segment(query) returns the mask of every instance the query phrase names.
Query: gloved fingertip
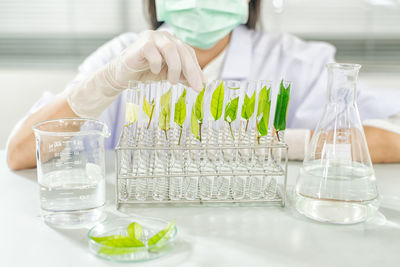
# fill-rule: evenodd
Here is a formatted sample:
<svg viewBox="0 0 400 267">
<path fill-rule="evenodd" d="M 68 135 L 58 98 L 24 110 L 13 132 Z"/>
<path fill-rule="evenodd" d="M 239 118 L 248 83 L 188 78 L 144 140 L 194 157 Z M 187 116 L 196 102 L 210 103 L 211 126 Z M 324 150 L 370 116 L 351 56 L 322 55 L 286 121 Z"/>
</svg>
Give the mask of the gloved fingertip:
<svg viewBox="0 0 400 267">
<path fill-rule="evenodd" d="M 198 92 L 200 92 L 203 88 L 204 87 L 202 83 L 198 81 L 197 81 L 192 84 L 191 85 L 194 90 Z"/>
<path fill-rule="evenodd" d="M 161 67 L 159 66 L 151 66 L 150 69 L 151 72 L 156 75 L 160 73 L 161 71 Z"/>
</svg>

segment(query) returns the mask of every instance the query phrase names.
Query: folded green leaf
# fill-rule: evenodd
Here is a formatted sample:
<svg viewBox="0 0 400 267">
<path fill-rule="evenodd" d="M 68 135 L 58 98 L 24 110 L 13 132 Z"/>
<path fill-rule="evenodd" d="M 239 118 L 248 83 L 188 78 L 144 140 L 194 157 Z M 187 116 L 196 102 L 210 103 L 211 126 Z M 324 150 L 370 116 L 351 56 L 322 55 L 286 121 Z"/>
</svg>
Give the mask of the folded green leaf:
<svg viewBox="0 0 400 267">
<path fill-rule="evenodd" d="M 151 105 L 146 99 L 145 97 L 143 100 L 143 110 L 148 117 L 150 118 L 152 114 L 154 104 L 154 100 L 153 100 Z"/>
<path fill-rule="evenodd" d="M 269 114 L 269 106 L 268 109 L 268 113 L 266 110 L 266 112 L 262 117 L 258 123 L 257 121 L 257 128 L 259 133 L 259 137 L 260 137 L 264 136 L 268 134 Z"/>
<path fill-rule="evenodd" d="M 260 91 L 259 96 L 258 106 L 257 113 L 257 117 L 261 115 L 265 109 L 265 105 L 270 101 L 270 87 L 267 91 L 267 89 L 265 85 Z"/>
<path fill-rule="evenodd" d="M 195 106 L 192 107 L 191 120 L 191 131 L 195 138 L 200 140 L 200 129 L 199 122 L 198 122 L 196 117 Z"/>
<path fill-rule="evenodd" d="M 131 124 L 137 121 L 139 113 L 139 106 L 133 103 L 127 103 L 126 107 L 125 120 L 127 122 Z"/>
<path fill-rule="evenodd" d="M 128 237 L 124 236 L 118 239 L 111 239 L 107 241 L 102 242 L 103 246 L 99 249 L 98 253 L 102 254 L 111 255 L 116 255 L 123 254 L 132 253 L 139 250 L 145 246 L 141 241 Z"/>
<path fill-rule="evenodd" d="M 161 96 L 161 102 L 160 100 L 161 106 L 160 114 L 159 117 L 159 126 L 162 130 L 166 131 L 169 129 L 170 125 L 170 106 L 171 92 L 171 88 L 168 92 Z"/>
<path fill-rule="evenodd" d="M 117 248 L 134 247 L 143 247 L 145 246 L 141 241 L 131 237 L 125 236 L 120 236 L 122 237 L 110 239 L 105 241 L 101 242 L 103 245 Z"/>
<path fill-rule="evenodd" d="M 224 120 L 230 123 L 234 121 L 236 119 L 237 115 L 238 105 L 239 97 L 236 97 L 228 102 L 225 108 Z"/>
<path fill-rule="evenodd" d="M 204 115 L 203 108 L 203 102 L 205 90 L 205 85 L 203 89 L 200 93 L 199 93 L 196 99 L 195 104 L 195 111 L 196 117 L 199 123 L 202 123 L 203 121 L 203 113 Z"/>
<path fill-rule="evenodd" d="M 223 110 L 224 92 L 224 87 L 223 80 L 220 85 L 216 88 L 212 95 L 211 104 L 211 113 L 215 121 L 217 121 L 222 115 Z"/>
<path fill-rule="evenodd" d="M 141 241 L 134 238 L 120 235 L 110 235 L 112 236 L 98 237 L 92 237 L 93 240 L 104 245 L 99 249 L 98 253 L 103 254 L 110 255 L 114 255 L 130 253 L 134 252 L 139 249 L 137 248 L 145 247 L 145 246 Z"/>
<path fill-rule="evenodd" d="M 286 129 L 286 122 L 288 113 L 288 109 L 290 96 L 290 87 L 291 87 L 290 83 L 286 89 L 285 87 L 282 79 L 280 86 L 279 95 L 278 93 L 277 100 L 275 113 L 274 122 L 274 127 L 277 132 L 281 131 Z"/>
<path fill-rule="evenodd" d="M 270 87 L 267 91 L 267 89 L 265 85 L 261 90 L 259 94 L 259 99 L 257 113 L 257 122 L 258 138 L 264 136 L 268 134 L 269 119 L 270 113 L 271 100 L 270 99 Z"/>
<path fill-rule="evenodd" d="M 142 235 L 143 230 L 141 225 L 136 222 L 133 222 L 128 226 L 127 231 L 128 235 L 133 238 L 137 240 L 141 240 L 139 239 L 143 236 Z"/>
<path fill-rule="evenodd" d="M 246 93 L 245 96 L 244 102 L 242 108 L 241 116 L 246 120 L 249 120 L 253 114 L 254 113 L 255 103 L 255 91 L 250 99 L 247 95 Z"/>
<path fill-rule="evenodd" d="M 95 237 L 92 236 L 91 239 L 95 241 L 95 242 L 102 243 L 110 240 L 123 238 L 126 236 L 118 235 L 109 235 L 111 236 Z"/>
<path fill-rule="evenodd" d="M 175 105 L 174 122 L 180 126 L 182 127 L 186 117 L 186 102 L 185 104 L 186 98 L 186 90 L 185 88 Z"/>
<path fill-rule="evenodd" d="M 155 106 L 154 102 L 154 98 L 151 102 L 151 104 L 149 104 L 145 97 L 143 100 L 143 110 L 148 117 L 149 117 L 149 121 L 147 126 L 147 130 L 150 126 L 151 122 Z"/>
<path fill-rule="evenodd" d="M 150 238 L 148 242 L 148 246 L 156 245 L 165 241 L 170 237 L 174 230 L 175 226 L 175 221 L 173 221 L 169 223 L 168 224 L 164 229 L 160 231 L 152 237 Z"/>
</svg>

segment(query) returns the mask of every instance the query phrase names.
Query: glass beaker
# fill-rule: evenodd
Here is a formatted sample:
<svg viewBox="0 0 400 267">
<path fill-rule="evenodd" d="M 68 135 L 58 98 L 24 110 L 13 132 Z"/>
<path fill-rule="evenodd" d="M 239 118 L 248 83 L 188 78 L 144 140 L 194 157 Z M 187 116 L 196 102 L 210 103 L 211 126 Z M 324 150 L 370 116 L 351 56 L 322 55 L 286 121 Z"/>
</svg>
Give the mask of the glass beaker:
<svg viewBox="0 0 400 267">
<path fill-rule="evenodd" d="M 356 89 L 358 73 L 361 66 L 356 64 L 345 64 L 334 63 L 327 64 L 328 74 L 328 101 L 322 116 L 315 130 L 296 183 L 295 192 L 295 204 L 298 211 L 308 217 L 320 221 L 341 224 L 350 224 L 364 221 L 372 216 L 377 211 L 379 204 L 378 193 L 373 169 L 367 145 L 356 102 Z"/>
<path fill-rule="evenodd" d="M 104 147 L 104 137 L 109 137 L 109 131 L 106 125 L 99 121 L 90 119 L 69 118 L 63 119 L 50 120 L 38 123 L 33 126 L 36 141 L 37 173 L 40 190 L 41 214 L 45 222 L 58 227 L 71 228 L 86 226 L 95 222 L 102 218 L 102 208 L 105 203 L 105 170 Z"/>
</svg>

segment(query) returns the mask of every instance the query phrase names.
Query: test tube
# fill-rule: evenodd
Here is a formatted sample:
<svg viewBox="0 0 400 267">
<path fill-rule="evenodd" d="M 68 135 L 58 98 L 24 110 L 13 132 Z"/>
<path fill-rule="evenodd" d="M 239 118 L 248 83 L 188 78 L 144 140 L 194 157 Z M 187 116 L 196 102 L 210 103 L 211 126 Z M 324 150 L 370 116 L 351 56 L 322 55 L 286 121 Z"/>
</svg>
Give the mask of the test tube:
<svg viewBox="0 0 400 267">
<path fill-rule="evenodd" d="M 225 85 L 223 81 L 219 80 L 209 83 L 206 89 L 203 106 L 206 122 L 203 128 L 203 138 L 202 142 L 203 152 L 202 159 L 201 172 L 208 174 L 201 177 L 199 186 L 201 199 L 208 200 L 213 198 L 216 176 L 213 174 L 217 173 L 218 166 L 222 165 L 223 161 L 220 146 L 222 146 L 223 133 L 222 129 L 224 100 L 225 96 Z"/>
<path fill-rule="evenodd" d="M 125 113 L 125 120 L 123 129 L 123 139 L 120 140 L 120 145 L 124 147 L 132 147 L 136 144 L 138 136 L 138 126 L 139 108 L 140 104 L 139 102 L 141 93 L 138 82 L 134 81 L 130 81 L 128 86 Z M 120 163 L 120 167 L 119 171 L 121 176 L 129 177 L 136 176 L 140 162 L 140 153 L 138 150 L 124 149 L 119 151 Z M 135 196 L 135 179 L 121 179 L 119 182 L 119 197 L 124 200 Z"/>
<path fill-rule="evenodd" d="M 186 135 L 187 135 L 186 123 L 188 118 L 187 109 L 187 89 L 182 85 L 178 84 L 178 85 L 173 86 L 172 96 L 172 106 L 171 115 L 173 118 L 171 124 L 172 132 L 170 141 L 172 152 L 172 157 L 170 173 L 174 175 L 170 177 L 169 196 L 171 200 L 178 200 L 182 198 L 182 194 L 184 179 L 182 175 L 185 171 L 185 164 L 187 153 L 185 150 Z"/>
<path fill-rule="evenodd" d="M 139 145 L 140 161 L 138 170 L 138 174 L 139 178 L 136 179 L 136 200 L 146 200 L 148 194 L 150 178 L 140 178 L 140 176 L 148 176 L 152 175 L 154 166 L 155 156 L 155 151 L 147 149 L 143 149 L 142 146 L 151 146 L 154 142 L 154 132 L 153 130 L 154 126 L 156 99 L 155 100 L 156 95 L 151 82 L 144 83 L 139 83 L 139 88 L 142 93 L 140 99 L 139 117 L 138 121 L 139 125 L 138 143 Z"/>
<path fill-rule="evenodd" d="M 271 92 L 271 81 L 258 81 L 257 84 L 256 91 L 255 126 L 255 138 L 252 165 L 251 163 L 252 168 L 258 172 L 264 172 L 264 168 L 267 164 L 270 152 L 268 148 L 269 132 L 270 110 L 271 102 L 270 98 Z M 254 199 L 258 199 L 263 196 L 264 180 L 263 175 L 251 175 L 249 183 L 249 194 L 250 198 Z"/>
<path fill-rule="evenodd" d="M 275 112 L 274 121 L 274 126 L 273 139 L 274 143 L 279 143 L 284 142 L 284 133 L 286 128 L 286 124 L 289 102 L 290 94 L 290 90 L 292 86 L 292 83 L 288 81 L 282 80 L 279 86 L 279 92 L 277 96 Z M 274 160 L 275 166 L 279 166 L 281 164 L 282 154 L 282 149 L 276 149 L 272 151 L 274 152 L 272 156 Z"/>
<path fill-rule="evenodd" d="M 168 195 L 169 178 L 165 175 L 170 174 L 170 169 L 172 158 L 172 152 L 170 148 L 170 140 L 169 135 L 171 137 L 170 133 L 171 121 L 171 109 L 172 87 L 169 82 L 165 81 L 154 83 L 157 92 L 156 111 L 156 119 L 157 124 L 155 125 L 156 141 L 154 148 L 156 149 L 156 158 L 155 162 L 154 173 L 157 177 L 153 178 L 153 200 L 164 200 L 168 199 Z"/>
</svg>

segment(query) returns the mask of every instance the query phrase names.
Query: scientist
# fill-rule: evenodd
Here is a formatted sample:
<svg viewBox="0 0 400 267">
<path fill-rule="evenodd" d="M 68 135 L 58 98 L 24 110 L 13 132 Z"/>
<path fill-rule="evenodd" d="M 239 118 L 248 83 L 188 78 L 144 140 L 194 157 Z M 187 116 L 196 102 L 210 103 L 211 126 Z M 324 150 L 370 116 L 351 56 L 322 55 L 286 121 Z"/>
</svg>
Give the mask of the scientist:
<svg viewBox="0 0 400 267">
<path fill-rule="evenodd" d="M 13 170 L 34 167 L 36 163 L 34 134 L 31 129 L 32 125 L 40 121 L 65 117 L 81 117 L 98 118 L 108 124 L 113 134 L 106 142 L 106 148 L 113 149 L 117 143 L 124 121 L 126 94 L 122 92 L 127 86 L 129 80 L 168 80 L 172 83 L 182 82 L 199 91 L 205 82 L 217 79 L 256 80 L 270 80 L 277 83 L 283 78 L 293 82 L 293 87 L 288 115 L 286 139 L 289 144 L 292 158 L 301 158 L 310 135 L 310 129 L 314 128 L 320 116 L 326 97 L 326 63 L 334 61 L 335 48 L 327 43 L 317 42 L 306 42 L 288 34 L 266 33 L 254 31 L 260 15 L 260 0 L 146 0 L 152 26 L 155 31 L 147 31 L 140 34 L 126 33 L 119 36 L 104 45 L 87 58 L 79 68 L 79 73 L 60 95 L 54 96 L 46 93 L 30 112 L 14 129 L 9 139 L 7 151 L 8 164 Z M 393 162 L 400 161 L 400 135 L 390 129 L 394 120 L 399 120 L 400 106 L 397 101 L 400 97 L 400 92 L 382 95 L 361 92 L 357 99 L 362 120 L 369 120 L 371 126 L 364 127 L 373 162 Z M 277 90 L 277 84 L 273 84 L 273 90 Z"/>
</svg>

